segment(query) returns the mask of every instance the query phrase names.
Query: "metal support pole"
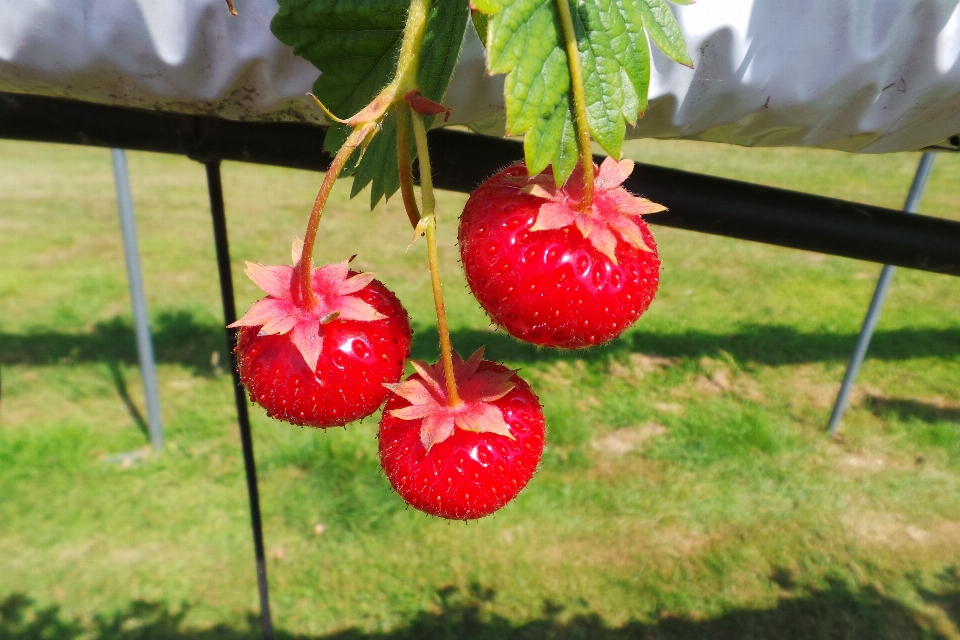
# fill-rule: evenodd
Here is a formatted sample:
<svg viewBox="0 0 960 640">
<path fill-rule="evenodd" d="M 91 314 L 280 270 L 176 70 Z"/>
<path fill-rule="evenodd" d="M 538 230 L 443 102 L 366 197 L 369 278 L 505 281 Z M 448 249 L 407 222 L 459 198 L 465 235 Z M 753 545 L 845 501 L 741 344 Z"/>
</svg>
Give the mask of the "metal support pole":
<svg viewBox="0 0 960 640">
<path fill-rule="evenodd" d="M 255 554 L 258 588 L 261 610 L 261 628 L 265 640 L 273 640 L 274 634 L 270 609 L 263 536 L 252 435 L 245 392 L 240 379 L 234 349 L 236 345 L 237 329 L 226 329 L 228 356 L 234 384 L 234 391 L 246 476 Z M 231 324 L 237 319 L 235 302 L 219 160 L 212 160 L 205 163 L 220 283 L 225 324 Z"/>
<path fill-rule="evenodd" d="M 147 312 L 145 293 L 141 271 L 133 204 L 125 153 L 122 149 L 112 148 L 111 153 L 129 288 L 133 312 L 140 370 L 144 389 L 149 433 L 152 447 L 158 450 L 162 448 L 164 438 L 161 416 L 154 355 Z"/>
<path fill-rule="evenodd" d="M 829 434 L 834 437 L 839 431 L 842 418 L 848 405 L 850 394 L 864 359 L 882 310 L 896 267 L 891 265 L 884 265 L 859 335 L 858 341 L 853 355 L 849 364 L 832 412 L 828 426 Z M 935 153 L 927 152 L 922 155 L 907 197 L 903 210 L 907 213 L 915 213 L 921 200 L 934 163 Z"/>
</svg>

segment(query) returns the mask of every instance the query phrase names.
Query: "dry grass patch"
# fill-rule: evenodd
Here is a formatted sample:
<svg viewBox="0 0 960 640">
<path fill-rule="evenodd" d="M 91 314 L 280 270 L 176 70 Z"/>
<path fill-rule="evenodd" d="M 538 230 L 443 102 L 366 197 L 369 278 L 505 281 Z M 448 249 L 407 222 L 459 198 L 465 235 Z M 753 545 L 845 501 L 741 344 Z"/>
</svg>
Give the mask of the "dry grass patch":
<svg viewBox="0 0 960 640">
<path fill-rule="evenodd" d="M 655 437 L 666 434 L 668 430 L 665 426 L 654 423 L 650 423 L 639 427 L 630 427 L 617 429 L 606 435 L 591 442 L 591 447 L 601 455 L 618 457 L 640 449 L 646 442 Z"/>
<path fill-rule="evenodd" d="M 666 368 L 678 365 L 682 361 L 678 358 L 670 358 L 640 353 L 630 353 L 627 358 L 626 362 L 611 358 L 607 366 L 607 371 L 610 376 L 633 385 L 640 383 L 647 374 Z"/>
<path fill-rule="evenodd" d="M 802 411 L 809 408 L 820 409 L 831 409 L 835 403 L 842 379 L 842 372 L 835 382 L 825 382 L 822 366 L 818 365 L 800 365 L 795 367 L 791 374 L 778 379 L 779 386 L 792 392 L 788 405 L 793 411 Z M 881 390 L 867 383 L 861 382 L 853 386 L 849 400 L 849 407 L 861 407 L 869 397 L 883 395 Z"/>
<path fill-rule="evenodd" d="M 528 559 L 536 564 L 565 565 L 571 568 L 591 568 L 619 574 L 633 572 L 647 566 L 673 566 L 677 560 L 693 562 L 709 552 L 713 544 L 723 540 L 724 536 L 720 531 L 708 533 L 679 524 L 661 525 L 651 522 L 638 523 L 634 522 L 616 521 L 609 522 L 602 532 L 594 531 L 588 536 L 567 537 L 558 539 L 542 547 L 531 549 Z"/>
<path fill-rule="evenodd" d="M 938 555 L 945 553 L 951 553 L 960 558 L 960 520 L 950 520 L 938 517 L 921 522 L 912 522 L 903 515 L 898 513 L 872 510 L 855 510 L 843 515 L 841 520 L 847 530 L 856 541 L 867 546 L 907 552 L 914 550 L 934 551 Z"/>
<path fill-rule="evenodd" d="M 570 362 L 563 360 L 557 360 L 542 368 L 531 371 L 531 376 L 551 386 L 555 389 L 564 389 L 570 387 L 574 381 L 581 377 L 586 375 L 587 369 L 586 363 L 582 359 L 577 359 Z"/>
<path fill-rule="evenodd" d="M 726 394 L 751 402 L 768 405 L 769 401 L 761 384 L 752 376 L 739 372 L 733 372 L 721 366 L 708 375 L 691 373 L 686 376 L 683 384 L 670 389 L 669 395 L 680 400 L 694 400 L 705 397 L 717 397 Z"/>
</svg>

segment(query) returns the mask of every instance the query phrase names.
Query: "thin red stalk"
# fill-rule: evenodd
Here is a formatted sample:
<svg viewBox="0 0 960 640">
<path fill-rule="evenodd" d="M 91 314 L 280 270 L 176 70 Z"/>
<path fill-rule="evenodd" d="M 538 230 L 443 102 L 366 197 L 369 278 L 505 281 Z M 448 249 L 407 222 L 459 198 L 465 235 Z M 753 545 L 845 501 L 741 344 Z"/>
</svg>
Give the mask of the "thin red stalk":
<svg viewBox="0 0 960 640">
<path fill-rule="evenodd" d="M 323 209 L 335 182 L 352 153 L 366 138 L 374 129 L 374 123 L 368 123 L 354 129 L 335 156 L 325 175 L 311 212 L 305 234 L 302 254 L 298 267 L 303 301 L 306 308 L 315 308 L 318 302 L 312 286 L 313 264 L 313 251 Z"/>
<path fill-rule="evenodd" d="M 402 95 L 408 90 L 414 88 L 417 66 L 431 0 L 412 0 L 405 27 L 396 78 L 372 103 L 348 121 L 355 126 L 349 137 L 337 153 L 325 176 L 311 212 L 305 236 L 302 256 L 299 264 L 300 272 L 300 284 L 304 303 L 307 308 L 316 307 L 317 301 L 312 286 L 313 260 L 313 250 L 323 208 L 335 182 L 351 154 L 375 129 L 379 120 L 394 97 Z M 359 122 L 361 116 L 371 118 L 366 122 Z M 322 104 L 325 112 L 330 114 Z"/>
</svg>

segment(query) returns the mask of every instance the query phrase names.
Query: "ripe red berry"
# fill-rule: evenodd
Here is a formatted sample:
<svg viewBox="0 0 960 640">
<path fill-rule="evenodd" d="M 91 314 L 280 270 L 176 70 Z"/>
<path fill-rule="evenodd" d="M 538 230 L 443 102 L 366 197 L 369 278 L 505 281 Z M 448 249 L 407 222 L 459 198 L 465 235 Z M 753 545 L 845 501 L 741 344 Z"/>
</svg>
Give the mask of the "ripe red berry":
<svg viewBox="0 0 960 640">
<path fill-rule="evenodd" d="M 535 473 L 544 448 L 545 426 L 541 405 L 531 388 L 514 372 L 499 364 L 483 360 L 481 349 L 465 363 L 454 353 L 455 376 L 462 405 L 449 408 L 442 364 L 430 366 L 422 362 L 412 362 L 417 372 L 400 384 L 390 385 L 394 392 L 388 399 L 380 422 L 379 445 L 381 465 L 392 486 L 407 503 L 417 509 L 443 518 L 465 520 L 480 518 L 495 512 L 517 496 Z"/>
<path fill-rule="evenodd" d="M 461 216 L 459 234 L 461 257 L 470 289 L 492 320 L 518 339 L 544 346 L 576 348 L 600 344 L 617 336 L 636 321 L 649 306 L 658 288 L 660 263 L 652 235 L 639 215 L 665 210 L 662 206 L 632 195 L 620 186 L 633 169 L 629 159 L 618 162 L 608 158 L 596 172 L 593 204 L 582 212 L 583 172 L 579 167 L 561 188 L 556 188 L 551 171 L 530 178 L 523 163 L 514 164 L 490 178 L 472 193 Z"/>
<path fill-rule="evenodd" d="M 305 309 L 299 291 L 298 270 L 291 267 L 248 264 L 246 271 L 253 281 L 270 294 L 253 305 L 246 315 L 231 326 L 241 327 L 236 350 L 240 376 L 253 401 L 265 408 L 270 416 L 299 425 L 321 427 L 338 426 L 371 415 L 384 401 L 389 391 L 382 385 L 399 381 L 410 349 L 412 334 L 407 314 L 396 296 L 370 274 L 349 271 L 348 261 L 316 268 L 312 282 L 318 303 L 314 309 Z M 295 245 L 295 264 L 300 258 Z"/>
</svg>

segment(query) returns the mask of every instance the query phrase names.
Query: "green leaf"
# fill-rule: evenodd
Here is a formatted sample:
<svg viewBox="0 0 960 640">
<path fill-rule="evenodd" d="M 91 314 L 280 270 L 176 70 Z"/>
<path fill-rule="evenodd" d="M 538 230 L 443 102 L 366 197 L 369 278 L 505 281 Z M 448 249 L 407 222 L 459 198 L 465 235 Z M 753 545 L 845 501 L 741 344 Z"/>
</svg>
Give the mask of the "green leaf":
<svg viewBox="0 0 960 640">
<path fill-rule="evenodd" d="M 457 0 L 434 0 L 431 9 L 426 27 L 418 72 L 418 82 L 422 95 L 437 102 L 441 102 L 457 62 L 470 13 L 468 2 Z"/>
<path fill-rule="evenodd" d="M 580 55 L 583 73 L 587 115 L 591 136 L 610 154 L 619 157 L 625 129 L 624 118 L 636 118 L 636 103 L 633 113 L 623 114 L 623 108 L 628 97 L 624 93 L 622 67 L 610 38 L 613 31 L 621 35 L 626 29 L 622 19 L 607 20 L 605 25 L 602 17 L 621 17 L 609 11 L 602 13 L 597 5 L 602 3 L 608 5 L 607 9 L 614 8 L 613 2 L 584 3 L 578 7 L 579 11 L 572 14 Z"/>
<path fill-rule="evenodd" d="M 601 23 L 610 42 L 610 46 L 620 66 L 624 99 L 622 114 L 627 123 L 635 124 L 637 117 L 645 112 L 650 78 L 650 56 L 641 13 L 636 2 L 617 2 L 613 0 L 596 0 L 602 8 L 600 12 Z M 603 16 L 616 16 L 618 12 L 620 17 L 609 17 L 604 21 Z"/>
<path fill-rule="evenodd" d="M 366 150 L 360 163 L 353 166 L 354 179 L 351 189 L 351 199 L 359 194 L 368 184 L 372 184 L 370 207 L 374 208 L 382 196 L 389 197 L 400 188 L 396 146 L 397 142 L 396 115 L 391 111 L 381 124 L 381 130 L 374 138 Z"/>
<path fill-rule="evenodd" d="M 487 32 L 488 16 L 480 11 L 472 10 L 471 13 L 471 17 L 476 31 L 480 41 L 485 47 L 487 38 Z"/>
<path fill-rule="evenodd" d="M 315 94 L 337 117 L 348 118 L 361 110 L 394 78 L 409 0 L 280 0 L 280 9 L 271 24 L 272 31 L 282 43 L 293 46 L 295 54 L 305 58 L 322 72 L 312 88 Z M 428 17 L 418 73 L 421 94 L 440 103 L 448 84 L 459 53 L 469 14 L 468 3 L 434 0 Z M 373 138 L 358 165 L 355 157 L 346 169 L 355 175 L 352 196 L 371 184 L 371 208 L 383 197 L 390 197 L 399 187 L 396 153 L 396 125 L 392 112 L 382 121 L 380 132 Z M 349 135 L 349 128 L 335 123 L 330 128 L 324 142 L 324 148 L 332 153 L 337 151 Z"/>
<path fill-rule="evenodd" d="M 665 0 L 641 0 L 638 4 L 648 33 L 656 45 L 668 56 L 679 63 L 689 67 L 693 66 L 680 28 L 676 19 Z"/>
<path fill-rule="evenodd" d="M 370 101 L 393 78 L 395 61 L 399 52 L 407 6 L 407 0 L 352 0 L 346 3 L 335 0 L 280 0 L 280 7 L 271 24 L 272 31 L 283 43 L 292 46 L 295 54 L 308 60 L 322 72 L 312 89 L 325 105 L 341 118 L 352 116 Z"/>
<path fill-rule="evenodd" d="M 525 135 L 524 145 L 526 162 L 530 173 L 538 173 L 552 163 L 558 184 L 572 173 L 578 159 L 568 64 L 555 0 L 473 0 L 474 9 L 490 15 L 487 26 L 487 66 L 490 73 L 505 73 L 506 126 L 509 135 Z M 627 123 L 633 124 L 646 108 L 650 77 L 649 38 L 669 56 L 684 64 L 691 64 L 679 25 L 664 0 L 570 0 L 581 66 L 583 70 L 588 127 L 592 136 L 610 156 L 619 157 Z"/>
</svg>

